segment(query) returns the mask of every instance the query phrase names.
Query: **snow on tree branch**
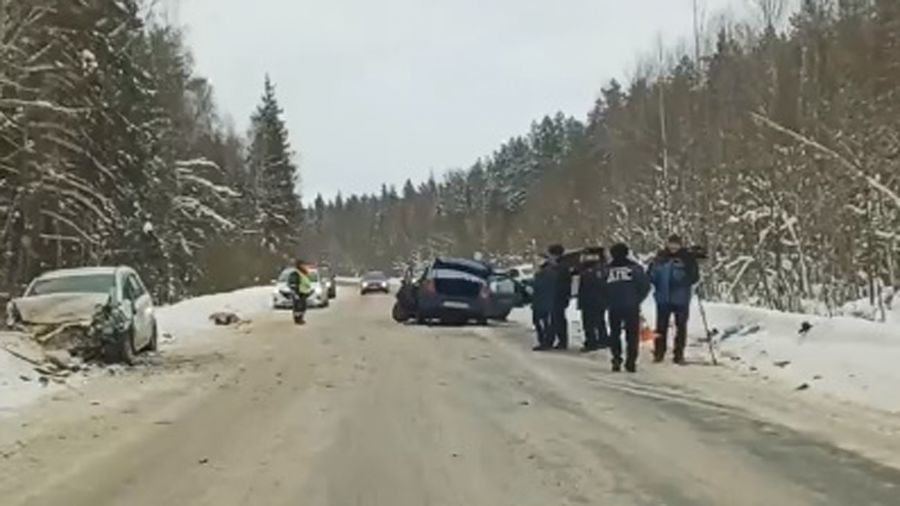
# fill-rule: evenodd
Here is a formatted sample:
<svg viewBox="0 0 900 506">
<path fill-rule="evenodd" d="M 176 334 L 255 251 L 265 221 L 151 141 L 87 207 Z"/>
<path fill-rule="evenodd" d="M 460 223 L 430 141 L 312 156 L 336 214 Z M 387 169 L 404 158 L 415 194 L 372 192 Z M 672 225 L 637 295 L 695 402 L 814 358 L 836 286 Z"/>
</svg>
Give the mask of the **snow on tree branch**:
<svg viewBox="0 0 900 506">
<path fill-rule="evenodd" d="M 236 224 L 202 203 L 197 198 L 180 196 L 174 199 L 175 208 L 182 212 L 187 216 L 192 218 L 209 220 L 214 224 L 219 227 L 226 230 L 231 230 L 236 228 Z"/>
<path fill-rule="evenodd" d="M 876 178 L 865 173 L 864 170 L 844 156 L 814 140 L 786 127 L 782 126 L 768 118 L 757 113 L 750 113 L 754 120 L 760 124 L 778 132 L 786 135 L 798 142 L 814 149 L 838 162 L 843 167 L 852 175 L 863 180 L 870 186 L 880 192 L 892 202 L 894 206 L 900 209 L 900 195 L 882 183 Z"/>
</svg>

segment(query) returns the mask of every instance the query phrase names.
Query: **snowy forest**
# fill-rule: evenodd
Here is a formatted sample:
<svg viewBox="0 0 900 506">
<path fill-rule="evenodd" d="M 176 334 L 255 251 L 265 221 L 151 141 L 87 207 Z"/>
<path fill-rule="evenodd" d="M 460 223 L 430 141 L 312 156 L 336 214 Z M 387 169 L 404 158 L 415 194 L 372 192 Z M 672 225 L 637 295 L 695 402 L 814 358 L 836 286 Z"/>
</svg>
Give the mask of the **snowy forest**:
<svg viewBox="0 0 900 506">
<path fill-rule="evenodd" d="M 553 114 L 535 122 L 527 133 L 513 138 L 464 170 L 454 170 L 420 183 L 409 181 L 399 189 L 387 185 L 376 195 L 339 196 L 329 202 L 319 197 L 307 214 L 307 240 L 344 269 L 389 268 L 412 259 L 447 254 L 526 258 L 554 241 L 571 247 L 624 240 L 640 252 L 652 253 L 672 231 L 708 248 L 712 257 L 703 265 L 706 295 L 725 301 L 748 302 L 783 310 L 832 311 L 847 301 L 869 297 L 875 305 L 888 303 L 900 281 L 900 4 L 897 0 L 801 0 L 799 9 L 789 12 L 779 0 L 754 0 L 756 19 L 724 21 L 703 36 L 711 42 L 681 51 L 666 50 L 651 64 L 641 65 L 628 83 L 609 81 L 583 120 Z M 599 47 L 588 57 L 603 58 Z"/>
<path fill-rule="evenodd" d="M 248 133 L 236 133 L 218 113 L 210 83 L 193 71 L 191 55 L 179 30 L 154 13 L 153 2 L 136 0 L 0 0 L 0 211 L 5 289 L 14 294 L 37 273 L 51 268 L 90 265 L 128 264 L 138 268 L 159 302 L 172 301 L 191 294 L 237 287 L 273 277 L 274 268 L 296 253 L 304 213 L 298 191 L 298 173 L 272 82 L 260 83 L 262 97 Z"/>
</svg>

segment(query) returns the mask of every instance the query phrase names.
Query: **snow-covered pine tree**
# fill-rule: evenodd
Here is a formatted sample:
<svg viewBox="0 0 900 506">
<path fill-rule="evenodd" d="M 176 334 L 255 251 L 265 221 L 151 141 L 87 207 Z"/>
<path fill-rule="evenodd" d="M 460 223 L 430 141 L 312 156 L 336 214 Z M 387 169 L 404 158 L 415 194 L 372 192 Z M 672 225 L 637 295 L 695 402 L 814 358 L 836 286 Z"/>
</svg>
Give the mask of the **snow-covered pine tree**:
<svg viewBox="0 0 900 506">
<path fill-rule="evenodd" d="M 303 209 L 299 192 L 299 171 L 294 162 L 282 110 L 275 95 L 275 86 L 267 75 L 264 85 L 264 92 L 260 104 L 252 117 L 247 164 L 253 185 L 254 196 L 263 243 L 269 250 L 291 255 L 298 244 L 302 230 Z"/>
</svg>

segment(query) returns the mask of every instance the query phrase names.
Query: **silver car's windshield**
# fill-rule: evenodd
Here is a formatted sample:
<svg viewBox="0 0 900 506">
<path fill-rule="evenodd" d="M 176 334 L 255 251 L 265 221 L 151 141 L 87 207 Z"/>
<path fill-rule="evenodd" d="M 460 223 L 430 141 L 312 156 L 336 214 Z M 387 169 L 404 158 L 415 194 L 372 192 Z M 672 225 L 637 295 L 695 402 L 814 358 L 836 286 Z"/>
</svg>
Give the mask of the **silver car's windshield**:
<svg viewBox="0 0 900 506">
<path fill-rule="evenodd" d="M 296 270 L 291 268 L 290 268 L 283 271 L 278 278 L 278 282 L 283 283 L 288 283 L 290 274 Z M 307 275 L 311 282 L 315 283 L 319 281 L 319 276 L 317 271 L 312 270 L 307 273 Z"/>
<path fill-rule="evenodd" d="M 62 277 L 58 277 L 36 280 L 25 295 L 27 296 L 36 296 L 63 293 L 108 293 L 115 285 L 115 276 L 112 274 L 92 274 L 90 275 L 77 275 Z"/>
<path fill-rule="evenodd" d="M 290 268 L 282 271 L 278 278 L 278 281 L 282 283 L 287 283 L 290 275 L 295 269 Z"/>
</svg>

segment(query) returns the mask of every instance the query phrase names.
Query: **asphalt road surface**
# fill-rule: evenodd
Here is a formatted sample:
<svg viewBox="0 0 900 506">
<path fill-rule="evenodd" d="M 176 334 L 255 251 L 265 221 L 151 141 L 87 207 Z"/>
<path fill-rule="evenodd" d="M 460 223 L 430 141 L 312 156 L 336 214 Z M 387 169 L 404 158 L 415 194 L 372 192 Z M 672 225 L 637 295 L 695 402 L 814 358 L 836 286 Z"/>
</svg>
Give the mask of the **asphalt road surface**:
<svg viewBox="0 0 900 506">
<path fill-rule="evenodd" d="M 221 331 L 216 340 L 166 353 L 146 365 L 54 396 L 20 416 L 0 420 L 0 505 L 70 506 L 251 505 L 365 506 L 760 505 L 900 505 L 900 424 L 895 417 L 835 402 L 814 401 L 800 393 L 741 378 L 734 371 L 697 364 L 688 368 L 642 363 L 638 375 L 613 375 L 604 355 L 532 354 L 530 334 L 516 325 L 459 328 L 402 326 L 389 321 L 390 297 L 346 295 L 330 309 L 310 314 L 308 327 L 295 328 L 286 312 L 262 316 L 243 329 Z"/>
</svg>

